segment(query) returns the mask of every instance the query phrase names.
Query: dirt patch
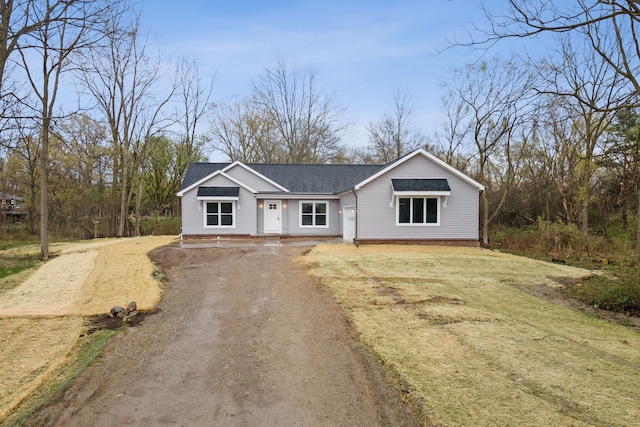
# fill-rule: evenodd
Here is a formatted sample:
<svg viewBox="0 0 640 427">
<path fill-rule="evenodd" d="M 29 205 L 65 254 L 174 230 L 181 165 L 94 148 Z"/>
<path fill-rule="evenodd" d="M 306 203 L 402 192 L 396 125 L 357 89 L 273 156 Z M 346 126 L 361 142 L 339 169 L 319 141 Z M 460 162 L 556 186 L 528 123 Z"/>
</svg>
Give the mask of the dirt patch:
<svg viewBox="0 0 640 427">
<path fill-rule="evenodd" d="M 387 383 L 380 363 L 356 342 L 351 328 L 333 299 L 325 289 L 312 281 L 292 259 L 308 249 L 304 247 L 264 247 L 184 249 L 174 245 L 153 251 L 151 257 L 166 273 L 164 293 L 156 314 L 147 317 L 141 325 L 124 329 L 109 342 L 102 357 L 84 372 L 48 406 L 37 411 L 25 425 L 31 426 L 106 425 L 189 425 L 198 426 L 221 425 L 237 426 L 262 425 L 329 426 L 341 425 L 418 426 L 415 416 Z"/>
<path fill-rule="evenodd" d="M 97 331 L 106 329 L 111 330 L 118 330 L 124 326 L 131 327 L 135 327 L 141 325 L 148 316 L 158 313 L 160 310 L 152 310 L 150 311 L 139 311 L 137 315 L 122 317 L 101 315 L 85 318 L 83 322 L 83 330 L 79 337 L 90 335 Z"/>
<path fill-rule="evenodd" d="M 640 313 L 633 312 L 625 313 L 621 313 L 603 309 L 583 302 L 566 295 L 566 288 L 574 286 L 579 286 L 583 283 L 585 279 L 565 278 L 558 278 L 557 280 L 560 286 L 552 287 L 542 284 L 518 288 L 531 295 L 542 299 L 558 306 L 570 308 L 608 321 L 617 324 L 628 326 L 632 326 L 635 330 L 640 331 Z"/>
</svg>

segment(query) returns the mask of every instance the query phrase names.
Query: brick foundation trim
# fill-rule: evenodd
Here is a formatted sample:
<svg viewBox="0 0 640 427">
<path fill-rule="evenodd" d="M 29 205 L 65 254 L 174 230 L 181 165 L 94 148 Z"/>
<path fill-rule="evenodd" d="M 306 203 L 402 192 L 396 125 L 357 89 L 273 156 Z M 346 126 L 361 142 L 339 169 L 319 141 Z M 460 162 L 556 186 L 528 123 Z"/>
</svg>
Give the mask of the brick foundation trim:
<svg viewBox="0 0 640 427">
<path fill-rule="evenodd" d="M 222 235 L 206 234 L 183 234 L 181 239 L 186 240 L 240 240 L 261 241 L 267 238 L 278 238 L 282 241 L 300 241 L 324 239 L 332 239 L 341 238 L 341 235 L 258 235 L 236 234 L 226 234 Z"/>
<path fill-rule="evenodd" d="M 378 244 L 411 245 L 445 246 L 480 247 L 480 241 L 476 239 L 355 239 L 353 243 L 357 245 Z"/>
</svg>

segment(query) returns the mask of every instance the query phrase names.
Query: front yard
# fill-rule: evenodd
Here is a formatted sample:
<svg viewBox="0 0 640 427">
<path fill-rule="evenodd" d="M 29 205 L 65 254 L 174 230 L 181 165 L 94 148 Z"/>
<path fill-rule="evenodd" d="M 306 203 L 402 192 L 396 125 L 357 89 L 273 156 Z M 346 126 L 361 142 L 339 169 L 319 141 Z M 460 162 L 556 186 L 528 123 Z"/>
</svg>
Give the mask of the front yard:
<svg viewBox="0 0 640 427">
<path fill-rule="evenodd" d="M 572 425 L 633 426 L 640 418 L 640 334 L 631 327 L 614 324 L 569 308 L 557 306 L 526 293 L 526 287 L 543 286 L 558 287 L 562 279 L 587 277 L 590 271 L 474 248 L 450 248 L 438 247 L 321 245 L 299 260 L 329 287 L 359 332 L 361 341 L 383 360 L 390 377 L 419 411 L 424 425 Z"/>
<path fill-rule="evenodd" d="M 104 316 L 115 305 L 125 305 L 130 301 L 136 300 L 139 309 L 146 310 L 153 308 L 161 296 L 161 286 L 153 277 L 153 267 L 146 253 L 154 248 L 167 244 L 176 238 L 172 236 L 96 240 L 88 242 L 52 245 L 52 259 L 36 268 L 0 279 L 0 408 L 0 426 L 10 422 L 9 414 L 21 403 L 57 375 L 64 366 L 74 363 L 80 350 L 89 340 L 84 333 L 83 318 L 98 315 Z M 28 255 L 40 248 L 34 246 L 9 249 L 0 253 L 4 257 Z"/>
</svg>

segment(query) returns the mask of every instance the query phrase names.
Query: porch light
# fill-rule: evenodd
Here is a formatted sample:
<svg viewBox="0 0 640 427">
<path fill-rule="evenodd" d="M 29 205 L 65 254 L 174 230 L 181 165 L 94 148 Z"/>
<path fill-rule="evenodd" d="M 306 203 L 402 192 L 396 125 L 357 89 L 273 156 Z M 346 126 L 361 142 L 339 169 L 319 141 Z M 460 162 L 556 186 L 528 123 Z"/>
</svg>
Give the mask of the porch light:
<svg viewBox="0 0 640 427">
<path fill-rule="evenodd" d="M 342 214 L 342 210 L 339 210 L 338 213 L 341 214 Z"/>
<path fill-rule="evenodd" d="M 283 208 L 287 208 L 287 204 L 285 204 L 287 203 L 283 204 Z"/>
<path fill-rule="evenodd" d="M 259 208 L 263 208 L 263 204 L 259 204 Z"/>
</svg>

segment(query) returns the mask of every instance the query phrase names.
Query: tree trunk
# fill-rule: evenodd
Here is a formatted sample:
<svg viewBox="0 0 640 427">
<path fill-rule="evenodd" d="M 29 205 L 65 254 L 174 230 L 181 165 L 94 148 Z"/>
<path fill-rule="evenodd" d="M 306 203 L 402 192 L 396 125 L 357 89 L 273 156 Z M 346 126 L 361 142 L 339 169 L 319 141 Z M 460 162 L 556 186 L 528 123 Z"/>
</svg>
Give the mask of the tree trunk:
<svg viewBox="0 0 640 427">
<path fill-rule="evenodd" d="M 122 168 L 121 189 L 120 210 L 120 214 L 119 218 L 118 227 L 117 237 L 123 237 L 125 230 L 125 224 L 127 219 L 128 209 L 128 193 L 127 189 L 128 185 L 128 148 L 124 146 L 122 157 Z"/>
<path fill-rule="evenodd" d="M 483 224 L 482 237 L 482 241 L 484 245 L 489 245 L 489 208 L 488 199 L 485 191 L 482 192 L 483 212 Z"/>
<path fill-rule="evenodd" d="M 49 254 L 49 225 L 48 202 L 48 178 L 47 174 L 48 166 L 49 126 L 50 120 L 45 113 L 42 121 L 41 142 L 42 146 L 41 150 L 39 166 L 40 198 L 40 256 L 42 260 L 47 261 Z"/>
<path fill-rule="evenodd" d="M 636 190 L 638 205 L 637 210 L 637 222 L 636 243 L 636 261 L 639 265 L 640 263 L 640 180 L 639 178 L 636 182 Z"/>
</svg>

